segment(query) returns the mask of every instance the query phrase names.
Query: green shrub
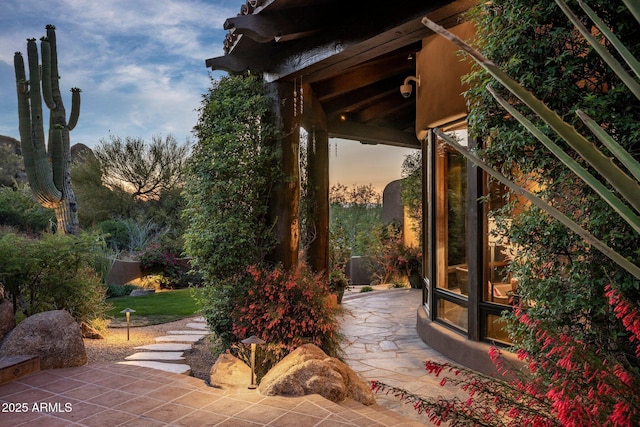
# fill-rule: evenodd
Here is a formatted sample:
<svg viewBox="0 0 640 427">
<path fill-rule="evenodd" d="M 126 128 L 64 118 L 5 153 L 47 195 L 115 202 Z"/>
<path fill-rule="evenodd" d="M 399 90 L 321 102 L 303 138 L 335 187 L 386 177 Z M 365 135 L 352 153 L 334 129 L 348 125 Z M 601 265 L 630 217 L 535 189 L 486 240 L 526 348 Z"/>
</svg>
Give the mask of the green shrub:
<svg viewBox="0 0 640 427">
<path fill-rule="evenodd" d="M 39 240 L 31 239 L 13 234 L 2 234 L 0 238 L 0 282 L 4 287 L 8 297 L 14 300 L 17 309 L 27 316 L 44 311 L 60 309 L 67 310 L 78 322 L 90 324 L 94 319 L 102 318 L 107 308 L 105 300 L 106 289 L 99 275 L 93 267 L 97 253 L 103 250 L 100 239 L 93 235 L 86 234 L 79 236 L 57 235 L 45 235 Z"/>
<path fill-rule="evenodd" d="M 106 298 L 110 298 L 117 297 L 127 296 L 134 290 L 139 288 L 138 286 L 130 284 L 119 285 L 113 284 L 108 284 L 106 290 Z"/>
<path fill-rule="evenodd" d="M 21 232 L 38 234 L 51 228 L 52 224 L 56 224 L 53 210 L 44 208 L 34 200 L 30 190 L 27 186 L 20 186 L 16 189 L 8 187 L 0 187 L 0 225 L 4 225 L 16 227 Z"/>
<path fill-rule="evenodd" d="M 130 243 L 129 230 L 126 224 L 121 221 L 111 219 L 102 222 L 98 224 L 98 228 L 105 237 L 106 242 L 109 247 L 115 251 L 125 250 L 125 249 L 129 248 Z"/>
<path fill-rule="evenodd" d="M 364 287 L 360 288 L 360 293 L 365 293 L 374 291 L 374 289 L 370 286 L 362 286 Z"/>
<path fill-rule="evenodd" d="M 234 341 L 231 316 L 238 300 L 246 295 L 247 288 L 241 277 L 249 265 L 260 264 L 274 247 L 276 242 L 268 207 L 272 190 L 282 177 L 277 163 L 278 153 L 275 149 L 276 128 L 270 123 L 271 102 L 263 81 L 257 77 L 232 76 L 212 82 L 212 87 L 204 97 L 199 113 L 199 119 L 194 131 L 198 140 L 189 164 L 184 192 L 187 205 L 183 212 L 183 219 L 188 223 L 185 235 L 185 253 L 192 258 L 195 269 L 202 275 L 203 287 L 196 294 L 204 316 L 223 347 L 228 348 Z"/>
</svg>

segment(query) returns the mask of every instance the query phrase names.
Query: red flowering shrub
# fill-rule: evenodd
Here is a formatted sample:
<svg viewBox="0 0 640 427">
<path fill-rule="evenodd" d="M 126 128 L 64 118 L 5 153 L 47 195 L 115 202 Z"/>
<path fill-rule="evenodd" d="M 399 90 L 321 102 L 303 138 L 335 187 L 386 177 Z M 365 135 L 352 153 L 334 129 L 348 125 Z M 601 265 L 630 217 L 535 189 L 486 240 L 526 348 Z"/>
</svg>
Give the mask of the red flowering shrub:
<svg viewBox="0 0 640 427">
<path fill-rule="evenodd" d="M 267 342 L 267 354 L 262 362 L 269 364 L 275 363 L 291 351 L 304 344 L 311 343 L 321 347 L 329 356 L 335 356 L 339 348 L 339 333 L 334 311 L 328 299 L 328 283 L 324 276 L 312 274 L 303 263 L 296 268 L 286 272 L 280 265 L 272 268 L 261 266 L 249 266 L 247 279 L 250 283 L 245 297 L 232 313 L 233 333 L 239 341 L 253 335 L 257 336 Z"/>
<path fill-rule="evenodd" d="M 386 230 L 383 230 L 383 235 L 381 248 L 377 251 L 375 257 L 378 279 L 383 283 L 387 283 L 395 279 L 409 278 L 413 273 L 420 273 L 421 269 L 422 259 L 421 249 L 405 245 L 402 239 L 401 231 L 395 230 L 392 226 L 388 226 Z"/>
<path fill-rule="evenodd" d="M 181 248 L 178 245 L 170 243 L 152 243 L 136 256 L 140 263 L 141 272 L 146 276 L 151 275 L 160 275 L 162 278 L 159 285 L 163 288 L 173 288 L 182 287 L 189 284 L 182 284 L 183 272 L 178 262 Z"/>
<path fill-rule="evenodd" d="M 437 376 L 445 373 L 440 386 L 449 384 L 459 387 L 470 395 L 466 402 L 459 399 L 425 399 L 398 388 L 374 381 L 371 389 L 388 392 L 412 404 L 417 411 L 425 414 L 437 425 L 448 421 L 450 426 L 567 426 L 571 427 L 592 426 L 630 427 L 640 425 L 640 373 L 633 355 L 626 355 L 591 347 L 569 334 L 553 334 L 541 327 L 538 321 L 532 321 L 524 310 L 516 307 L 515 316 L 518 321 L 534 330 L 541 351 L 533 354 L 520 349 L 517 353 L 519 358 L 527 362 L 530 373 L 526 375 L 521 371 L 508 366 L 498 349 L 492 347 L 490 355 L 499 373 L 505 374 L 509 373 L 516 378 L 508 381 L 483 375 L 465 368 L 430 362 L 425 363 L 427 371 Z M 606 295 L 615 315 L 622 323 L 628 334 L 628 340 L 636 345 L 636 358 L 640 353 L 640 308 L 610 286 L 606 286 Z"/>
</svg>

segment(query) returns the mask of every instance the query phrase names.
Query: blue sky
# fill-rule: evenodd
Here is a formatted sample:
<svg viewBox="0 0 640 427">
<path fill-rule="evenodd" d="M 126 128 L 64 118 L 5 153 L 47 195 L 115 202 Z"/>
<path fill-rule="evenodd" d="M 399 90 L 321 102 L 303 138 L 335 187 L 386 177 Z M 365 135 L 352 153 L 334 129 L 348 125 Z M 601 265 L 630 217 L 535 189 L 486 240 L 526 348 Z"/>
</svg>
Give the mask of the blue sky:
<svg viewBox="0 0 640 427">
<path fill-rule="evenodd" d="M 71 133 L 71 144 L 80 143 L 92 146 L 110 135 L 138 137 L 151 141 L 151 136 L 173 134 L 181 143 L 190 137 L 202 96 L 210 86 L 209 72 L 204 63 L 206 58 L 222 55 L 222 45 L 226 32 L 221 28 L 225 19 L 238 13 L 241 3 L 236 0 L 102 0 L 3 0 L 0 9 L 0 134 L 19 138 L 13 54 L 21 50 L 26 61 L 26 38 L 39 38 L 45 34 L 45 24 L 55 24 L 58 45 L 60 85 L 68 112 L 70 108 L 70 89 L 75 86 L 82 89 L 81 115 L 77 126 Z"/>
<path fill-rule="evenodd" d="M 26 38 L 42 38 L 47 24 L 55 24 L 58 47 L 60 82 L 66 109 L 70 110 L 70 88 L 77 87 L 83 89 L 79 122 L 70 135 L 72 144 L 81 143 L 93 148 L 100 140 L 108 140 L 109 135 L 141 138 L 149 142 L 155 134 L 164 137 L 172 133 L 179 142 L 193 141 L 191 132 L 198 119 L 197 111 L 203 95 L 210 87 L 210 77 L 219 78 L 223 73 L 212 73 L 205 66 L 204 59 L 223 55 L 223 41 L 226 34 L 223 25 L 225 19 L 237 15 L 244 0 L 3 0 L 0 9 L 0 134 L 19 139 L 15 79 L 13 64 L 14 51 L 22 51 L 26 63 Z M 381 146 L 363 146 L 356 142 L 333 140 L 330 164 L 331 181 L 347 185 L 371 183 L 381 189 L 390 181 L 399 178 L 401 163 L 408 150 Z"/>
</svg>

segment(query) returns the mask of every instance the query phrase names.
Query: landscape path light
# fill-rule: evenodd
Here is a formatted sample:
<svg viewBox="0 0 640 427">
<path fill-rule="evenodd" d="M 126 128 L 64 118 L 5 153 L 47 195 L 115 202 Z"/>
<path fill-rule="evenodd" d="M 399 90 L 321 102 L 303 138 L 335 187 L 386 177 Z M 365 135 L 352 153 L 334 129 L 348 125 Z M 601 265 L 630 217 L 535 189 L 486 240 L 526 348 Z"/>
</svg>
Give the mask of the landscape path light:
<svg viewBox="0 0 640 427">
<path fill-rule="evenodd" d="M 263 344 L 266 342 L 254 335 L 253 335 L 248 338 L 241 341 L 242 343 L 247 345 L 251 344 L 251 383 L 248 388 L 253 389 L 257 388 L 255 381 L 255 358 L 256 348 L 258 344 Z"/>
<path fill-rule="evenodd" d="M 134 312 L 136 311 L 130 308 L 125 308 L 125 309 L 120 312 L 120 313 L 124 313 L 126 314 L 127 330 L 127 341 L 129 341 L 130 337 L 130 313 Z"/>
</svg>

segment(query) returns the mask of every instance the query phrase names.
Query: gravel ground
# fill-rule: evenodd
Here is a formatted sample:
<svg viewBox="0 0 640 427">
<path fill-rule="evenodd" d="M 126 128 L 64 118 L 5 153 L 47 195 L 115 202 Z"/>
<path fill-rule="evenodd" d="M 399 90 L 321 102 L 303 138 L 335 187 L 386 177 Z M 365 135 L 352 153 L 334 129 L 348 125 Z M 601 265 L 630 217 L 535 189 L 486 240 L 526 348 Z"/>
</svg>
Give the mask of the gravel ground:
<svg viewBox="0 0 640 427">
<path fill-rule="evenodd" d="M 186 324 L 193 321 L 194 317 L 157 325 L 130 328 L 129 341 L 127 341 L 127 332 L 126 327 L 108 328 L 105 339 L 84 339 L 89 364 L 112 361 L 122 361 L 128 356 L 138 351 L 134 347 L 155 343 L 154 337 L 165 335 L 168 330 L 182 330 L 187 329 Z M 190 365 L 192 370 L 191 376 L 208 381 L 209 372 L 211 367 L 215 362 L 216 358 L 212 350 L 212 346 L 208 337 L 194 345 L 192 350 L 185 352 L 186 363 Z"/>
</svg>

